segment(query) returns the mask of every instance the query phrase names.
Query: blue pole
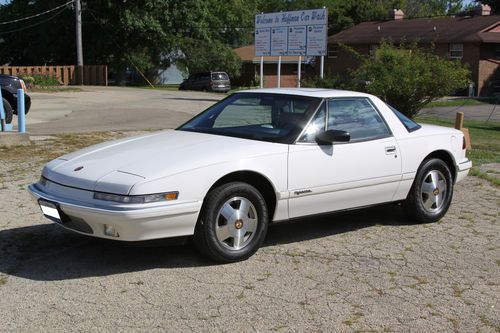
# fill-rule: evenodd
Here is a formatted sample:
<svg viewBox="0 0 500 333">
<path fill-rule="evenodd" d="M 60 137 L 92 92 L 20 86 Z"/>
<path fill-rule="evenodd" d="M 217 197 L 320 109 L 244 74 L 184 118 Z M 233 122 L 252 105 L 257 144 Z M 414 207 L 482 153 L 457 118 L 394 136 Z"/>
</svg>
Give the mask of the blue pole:
<svg viewBox="0 0 500 333">
<path fill-rule="evenodd" d="M 1 88 L 0 91 L 0 131 L 4 131 L 5 129 L 5 119 L 6 117 L 5 112 L 3 106 L 3 99 L 1 91 Z"/>
<path fill-rule="evenodd" d="M 18 129 L 19 133 L 25 133 L 26 130 L 25 125 L 25 103 L 24 90 L 22 89 L 18 89 L 17 92 L 17 104 L 18 124 Z"/>
</svg>

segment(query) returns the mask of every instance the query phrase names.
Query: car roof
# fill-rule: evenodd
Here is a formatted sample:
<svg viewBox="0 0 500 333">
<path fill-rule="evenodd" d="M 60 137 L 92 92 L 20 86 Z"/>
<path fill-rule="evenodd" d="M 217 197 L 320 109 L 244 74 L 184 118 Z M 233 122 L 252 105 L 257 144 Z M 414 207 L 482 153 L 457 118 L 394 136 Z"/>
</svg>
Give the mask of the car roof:
<svg viewBox="0 0 500 333">
<path fill-rule="evenodd" d="M 238 91 L 238 93 L 258 93 L 281 94 L 303 96 L 323 98 L 344 97 L 370 97 L 373 96 L 365 93 L 345 90 L 315 88 L 265 88 L 261 89 L 254 89 Z"/>
</svg>

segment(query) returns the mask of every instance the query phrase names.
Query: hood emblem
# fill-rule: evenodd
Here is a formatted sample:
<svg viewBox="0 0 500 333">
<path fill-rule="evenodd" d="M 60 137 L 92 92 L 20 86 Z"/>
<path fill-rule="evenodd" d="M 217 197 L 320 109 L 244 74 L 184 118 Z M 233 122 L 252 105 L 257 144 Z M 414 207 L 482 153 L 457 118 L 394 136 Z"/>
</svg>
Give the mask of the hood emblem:
<svg viewBox="0 0 500 333">
<path fill-rule="evenodd" d="M 73 170 L 76 172 L 81 170 L 85 167 L 81 166 L 78 166 L 80 167 L 77 167 Z"/>
</svg>

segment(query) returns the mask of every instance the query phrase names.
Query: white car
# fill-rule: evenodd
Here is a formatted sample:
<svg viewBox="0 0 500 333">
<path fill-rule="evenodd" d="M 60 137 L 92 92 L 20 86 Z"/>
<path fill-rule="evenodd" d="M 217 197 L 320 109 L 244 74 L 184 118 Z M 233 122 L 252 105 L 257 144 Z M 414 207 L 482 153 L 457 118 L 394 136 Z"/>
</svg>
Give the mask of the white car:
<svg viewBox="0 0 500 333">
<path fill-rule="evenodd" d="M 449 128 L 418 124 L 402 115 L 375 96 L 356 92 L 319 89 L 260 89 L 239 92 L 229 96 L 178 128 L 109 142 L 86 148 L 51 161 L 43 168 L 41 180 L 29 186 L 29 191 L 37 200 L 44 215 L 66 228 L 90 236 L 127 241 L 136 241 L 194 235 L 195 243 L 202 253 L 219 262 L 231 262 L 245 259 L 255 253 L 264 240 L 269 223 L 336 211 L 398 201 L 414 220 L 424 222 L 438 221 L 449 208 L 455 183 L 465 178 L 472 164 L 466 157 L 464 134 L 460 131 Z"/>
</svg>

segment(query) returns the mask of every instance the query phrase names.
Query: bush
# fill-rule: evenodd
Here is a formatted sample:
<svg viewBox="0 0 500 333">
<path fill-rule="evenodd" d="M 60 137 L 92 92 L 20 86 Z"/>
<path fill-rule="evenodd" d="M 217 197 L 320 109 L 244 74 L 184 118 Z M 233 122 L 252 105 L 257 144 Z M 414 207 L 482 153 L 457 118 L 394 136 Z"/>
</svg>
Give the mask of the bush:
<svg viewBox="0 0 500 333">
<path fill-rule="evenodd" d="M 347 77 L 327 75 L 322 78 L 318 77 L 310 77 L 306 78 L 301 81 L 301 86 L 305 88 L 317 88 L 340 89 L 352 89 L 352 84 L 351 80 Z"/>
<path fill-rule="evenodd" d="M 57 86 L 61 84 L 56 76 L 47 74 L 33 73 L 31 74 L 22 74 L 18 75 L 19 77 L 25 81 L 25 82 L 29 87 L 34 86 Z"/>
<path fill-rule="evenodd" d="M 366 57 L 360 66 L 353 74 L 353 82 L 364 82 L 363 86 L 358 84 L 358 89 L 366 91 L 379 97 L 409 117 L 414 117 L 425 105 L 438 98 L 452 94 L 457 90 L 468 86 L 469 82 L 470 71 L 458 61 L 445 59 L 433 54 L 429 51 L 418 48 L 415 44 L 408 46 L 394 46 L 394 44 L 383 42 L 377 50 L 374 57 Z"/>
</svg>

